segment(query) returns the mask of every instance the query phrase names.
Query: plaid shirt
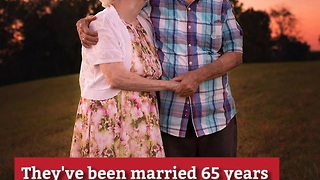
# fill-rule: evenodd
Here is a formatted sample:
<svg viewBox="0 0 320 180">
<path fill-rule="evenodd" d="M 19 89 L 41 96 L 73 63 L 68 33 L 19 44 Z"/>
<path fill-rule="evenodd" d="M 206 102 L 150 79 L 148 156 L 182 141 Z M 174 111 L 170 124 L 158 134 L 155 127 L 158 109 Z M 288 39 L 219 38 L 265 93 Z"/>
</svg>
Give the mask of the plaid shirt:
<svg viewBox="0 0 320 180">
<path fill-rule="evenodd" d="M 242 52 L 242 31 L 234 16 L 232 5 L 229 0 L 195 0 L 192 4 L 188 5 L 184 0 L 150 0 L 150 4 L 152 8 L 148 7 L 144 8 L 145 12 L 150 15 L 151 20 L 155 28 L 155 33 L 156 43 L 163 70 L 162 79 L 168 80 L 211 63 L 217 59 L 225 52 Z M 203 82 L 199 87 L 195 94 L 188 98 L 183 98 L 171 91 L 160 91 L 160 116 L 161 130 L 166 133 L 180 137 L 185 137 L 189 116 L 193 120 L 193 124 L 198 137 L 216 132 L 223 129 L 236 114 L 235 104 L 231 93 L 227 73 L 221 77 Z"/>
</svg>

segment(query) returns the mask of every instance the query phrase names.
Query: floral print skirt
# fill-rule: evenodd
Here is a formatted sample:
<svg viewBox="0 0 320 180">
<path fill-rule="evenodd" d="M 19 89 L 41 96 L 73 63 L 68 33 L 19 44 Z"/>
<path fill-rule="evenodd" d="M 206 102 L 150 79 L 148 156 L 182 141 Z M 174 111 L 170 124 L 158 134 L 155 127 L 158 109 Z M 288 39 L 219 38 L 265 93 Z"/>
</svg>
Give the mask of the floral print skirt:
<svg viewBox="0 0 320 180">
<path fill-rule="evenodd" d="M 154 92 L 144 92 L 122 91 L 116 96 L 106 100 L 90 100 L 83 98 L 81 98 L 79 103 L 72 142 L 70 156 L 73 157 L 164 157 L 164 153 L 160 131 L 156 96 Z"/>
</svg>

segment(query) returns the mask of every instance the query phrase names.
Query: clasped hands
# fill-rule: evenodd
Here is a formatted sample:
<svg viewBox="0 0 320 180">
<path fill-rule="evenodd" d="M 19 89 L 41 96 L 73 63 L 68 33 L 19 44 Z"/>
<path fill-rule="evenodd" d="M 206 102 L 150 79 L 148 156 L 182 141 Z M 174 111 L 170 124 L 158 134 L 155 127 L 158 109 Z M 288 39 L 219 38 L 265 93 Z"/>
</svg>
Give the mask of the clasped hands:
<svg viewBox="0 0 320 180">
<path fill-rule="evenodd" d="M 174 89 L 174 91 L 182 97 L 188 97 L 194 94 L 197 90 L 201 82 L 199 76 L 199 74 L 194 71 L 190 71 L 186 73 L 177 77 L 173 78 L 172 81 L 176 81 L 181 83 Z"/>
</svg>

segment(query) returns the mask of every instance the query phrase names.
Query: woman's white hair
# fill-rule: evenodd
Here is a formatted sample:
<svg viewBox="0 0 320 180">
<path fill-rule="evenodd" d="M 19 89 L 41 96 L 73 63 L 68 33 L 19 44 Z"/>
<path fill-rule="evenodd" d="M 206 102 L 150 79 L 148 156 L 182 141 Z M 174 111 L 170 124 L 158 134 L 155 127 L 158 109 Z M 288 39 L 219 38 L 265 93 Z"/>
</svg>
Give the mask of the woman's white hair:
<svg viewBox="0 0 320 180">
<path fill-rule="evenodd" d="M 102 4 L 103 7 L 106 8 L 110 6 L 114 0 L 99 0 Z"/>
</svg>

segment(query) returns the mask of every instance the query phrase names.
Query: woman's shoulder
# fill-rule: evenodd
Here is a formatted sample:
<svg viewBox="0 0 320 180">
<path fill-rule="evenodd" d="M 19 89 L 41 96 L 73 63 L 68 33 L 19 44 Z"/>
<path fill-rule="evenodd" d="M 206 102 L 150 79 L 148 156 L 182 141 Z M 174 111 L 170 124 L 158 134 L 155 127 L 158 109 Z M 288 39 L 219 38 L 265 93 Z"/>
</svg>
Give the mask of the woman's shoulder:
<svg viewBox="0 0 320 180">
<path fill-rule="evenodd" d="M 119 19 L 117 11 L 113 8 L 115 7 L 111 6 L 99 12 L 95 15 L 97 19 L 93 21 L 92 21 L 90 25 L 97 28 L 98 27 L 106 27 L 110 28 L 119 23 L 120 17 Z"/>
<path fill-rule="evenodd" d="M 116 16 L 117 14 L 117 13 L 116 9 L 112 6 L 111 6 L 109 7 L 108 7 L 99 12 L 94 16 L 99 17 L 104 17 L 102 18 L 109 16 Z"/>
</svg>

